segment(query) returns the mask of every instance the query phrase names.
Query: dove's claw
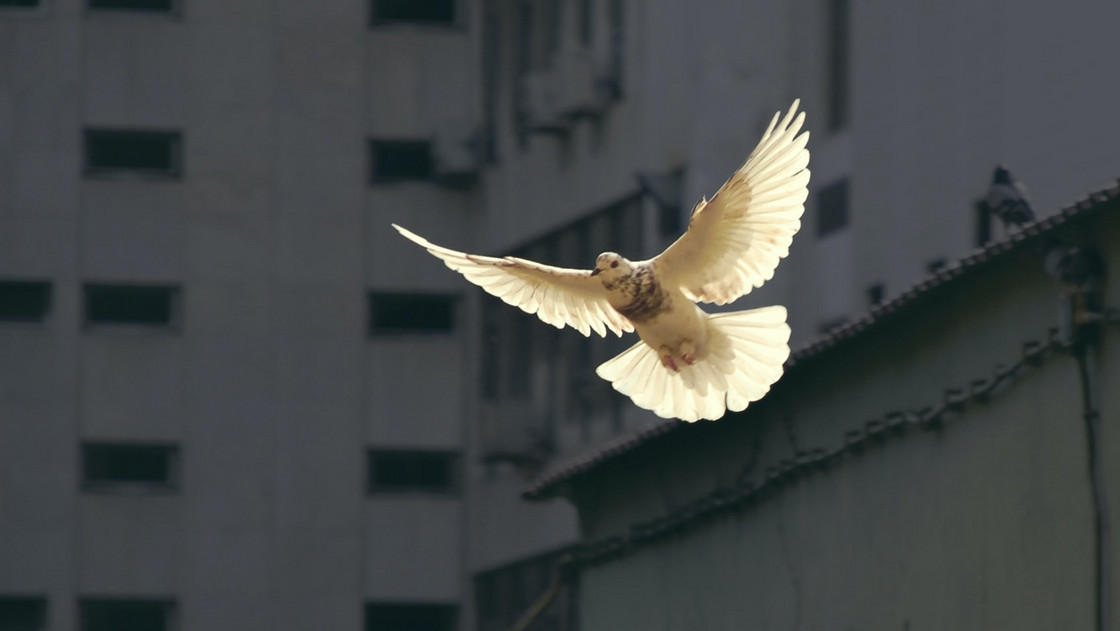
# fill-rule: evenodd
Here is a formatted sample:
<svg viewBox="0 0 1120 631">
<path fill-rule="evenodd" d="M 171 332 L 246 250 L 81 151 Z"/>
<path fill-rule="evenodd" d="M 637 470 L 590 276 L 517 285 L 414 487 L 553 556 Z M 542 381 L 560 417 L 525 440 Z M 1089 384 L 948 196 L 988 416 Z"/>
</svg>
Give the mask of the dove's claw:
<svg viewBox="0 0 1120 631">
<path fill-rule="evenodd" d="M 685 341 L 680 345 L 679 352 L 679 356 L 684 363 L 690 366 L 695 364 L 696 360 L 696 354 L 694 346 L 691 342 Z"/>
<path fill-rule="evenodd" d="M 659 355 L 659 357 L 663 366 L 675 372 L 679 372 L 679 369 L 671 353 L 664 352 Z"/>
</svg>

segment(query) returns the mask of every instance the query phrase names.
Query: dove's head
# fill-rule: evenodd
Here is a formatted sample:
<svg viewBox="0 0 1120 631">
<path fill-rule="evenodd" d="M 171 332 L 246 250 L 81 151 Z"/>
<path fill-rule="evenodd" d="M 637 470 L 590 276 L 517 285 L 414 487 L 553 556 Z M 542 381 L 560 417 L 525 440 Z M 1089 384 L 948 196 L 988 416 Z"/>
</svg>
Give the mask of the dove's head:
<svg viewBox="0 0 1120 631">
<path fill-rule="evenodd" d="M 612 252 L 604 252 L 597 257 L 595 268 L 591 273 L 592 276 L 600 276 L 600 280 L 605 284 L 630 275 L 632 268 L 631 264 L 628 260 L 616 253 Z"/>
</svg>

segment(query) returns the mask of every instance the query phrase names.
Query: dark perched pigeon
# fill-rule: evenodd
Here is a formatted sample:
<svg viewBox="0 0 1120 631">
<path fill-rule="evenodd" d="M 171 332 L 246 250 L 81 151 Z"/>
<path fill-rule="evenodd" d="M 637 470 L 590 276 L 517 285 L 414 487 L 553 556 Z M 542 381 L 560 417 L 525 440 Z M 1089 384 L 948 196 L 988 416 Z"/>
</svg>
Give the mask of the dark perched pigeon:
<svg viewBox="0 0 1120 631">
<path fill-rule="evenodd" d="M 757 147 L 710 201 L 702 198 L 693 210 L 687 231 L 661 254 L 647 261 L 631 261 L 611 251 L 599 255 L 592 270 L 564 269 L 514 257 L 495 258 L 464 253 L 441 247 L 395 224 L 399 232 L 490 293 L 556 327 L 572 326 L 586 336 L 593 330 L 601 336 L 637 331 L 641 341 L 597 368 L 596 372 L 636 403 L 662 417 L 691 421 L 722 418 L 726 410 L 740 411 L 763 396 L 782 374 L 790 334 L 785 307 L 775 306 L 737 312 L 708 314 L 693 303 L 728 304 L 771 279 L 780 259 L 788 255 L 793 236 L 799 230 L 809 179 L 808 132 L 798 134 L 805 120 L 796 100 L 786 115 L 776 114 Z"/>
<path fill-rule="evenodd" d="M 1100 279 L 1104 273 L 1104 265 L 1099 256 L 1094 251 L 1076 246 L 1069 246 L 1054 242 L 1049 242 L 1047 246 L 1044 258 L 1044 268 L 1048 275 L 1057 280 L 1067 289 L 1073 291 L 1086 291 L 1092 289 L 1092 284 Z"/>
<path fill-rule="evenodd" d="M 1007 228 L 1017 227 L 1034 220 L 1035 216 L 1027 199 L 1027 194 L 1025 189 L 1010 173 L 1003 165 L 998 165 L 994 172 L 992 182 L 985 199 L 985 203 L 990 213 L 1000 219 Z"/>
</svg>

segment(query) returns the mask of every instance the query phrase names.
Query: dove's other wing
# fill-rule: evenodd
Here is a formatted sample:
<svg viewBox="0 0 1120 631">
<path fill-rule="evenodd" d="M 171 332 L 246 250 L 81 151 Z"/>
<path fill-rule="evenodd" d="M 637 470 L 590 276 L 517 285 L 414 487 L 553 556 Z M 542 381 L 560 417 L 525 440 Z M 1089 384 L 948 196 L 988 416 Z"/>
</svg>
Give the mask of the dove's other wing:
<svg viewBox="0 0 1120 631">
<path fill-rule="evenodd" d="M 514 257 L 496 258 L 463 253 L 436 245 L 393 223 L 394 228 L 405 237 L 423 247 L 451 268 L 496 297 L 531 314 L 536 314 L 541 320 L 558 328 L 569 325 L 588 337 L 593 330 L 604 338 L 608 329 L 617 335 L 634 330 L 631 322 L 611 307 L 599 281 L 591 276 L 589 271 L 553 267 Z"/>
<path fill-rule="evenodd" d="M 793 236 L 798 230 L 808 192 L 809 172 L 808 132 L 798 135 L 804 120 L 804 113 L 797 114 L 799 102 L 795 102 L 779 124 L 780 112 L 775 115 L 762 139 L 741 168 L 735 172 L 710 201 L 701 201 L 694 210 L 686 233 L 654 260 L 661 282 L 679 286 L 688 299 L 719 304 L 732 302 L 771 278 L 780 259 L 788 255 Z"/>
</svg>

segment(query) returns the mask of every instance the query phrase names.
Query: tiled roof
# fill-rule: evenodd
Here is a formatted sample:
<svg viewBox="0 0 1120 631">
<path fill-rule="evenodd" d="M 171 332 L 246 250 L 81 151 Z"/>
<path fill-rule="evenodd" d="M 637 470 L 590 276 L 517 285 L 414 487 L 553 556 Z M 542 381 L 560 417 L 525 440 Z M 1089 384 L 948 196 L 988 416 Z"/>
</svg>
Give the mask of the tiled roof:
<svg viewBox="0 0 1120 631">
<path fill-rule="evenodd" d="M 1023 226 L 1005 239 L 994 242 L 968 256 L 942 268 L 893 298 L 871 309 L 860 317 L 820 336 L 792 353 L 786 364 L 787 369 L 820 356 L 844 341 L 857 337 L 936 289 L 947 285 L 966 275 L 984 268 L 992 261 L 1037 241 L 1073 220 L 1085 217 L 1094 212 L 1120 203 L 1120 183 L 1093 193 L 1053 215 Z M 589 452 L 566 461 L 546 471 L 527 486 L 522 494 L 525 499 L 542 499 L 551 495 L 560 484 L 590 471 L 609 460 L 635 449 L 649 441 L 674 431 L 690 424 L 675 420 L 667 420 L 613 439 Z"/>
</svg>

